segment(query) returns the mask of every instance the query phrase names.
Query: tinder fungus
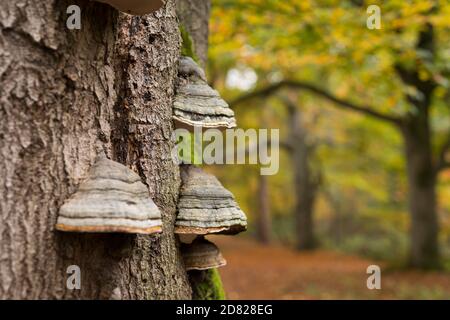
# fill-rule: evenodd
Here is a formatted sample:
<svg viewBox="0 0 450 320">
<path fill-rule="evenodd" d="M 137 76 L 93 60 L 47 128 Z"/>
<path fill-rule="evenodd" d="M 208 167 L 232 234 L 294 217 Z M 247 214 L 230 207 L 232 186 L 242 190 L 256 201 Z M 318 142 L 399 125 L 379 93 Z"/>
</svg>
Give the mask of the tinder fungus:
<svg viewBox="0 0 450 320">
<path fill-rule="evenodd" d="M 182 186 L 180 190 L 180 196 L 178 204 L 178 215 L 175 224 L 175 233 L 182 235 L 202 235 L 214 233 L 225 234 L 235 234 L 245 230 L 247 225 L 246 217 L 237 204 L 232 193 L 223 187 L 216 177 L 203 171 L 199 168 L 191 165 L 181 167 Z"/>
<path fill-rule="evenodd" d="M 177 91 L 173 107 L 173 118 L 177 128 L 184 128 L 192 130 L 196 127 L 225 129 L 236 127 L 236 122 L 233 111 L 224 100 L 220 97 L 219 93 L 207 84 L 205 73 L 196 63 L 191 57 L 182 57 L 180 60 L 179 72 L 180 80 L 177 86 Z"/>
<path fill-rule="evenodd" d="M 215 244 L 207 240 L 202 237 L 199 237 L 194 241 L 190 244 L 181 244 L 181 253 L 184 261 L 185 267 L 187 271 L 192 270 L 204 270 L 221 267 L 226 265 L 226 261 L 223 257 L 218 248 Z"/>
<path fill-rule="evenodd" d="M 109 4 L 118 10 L 122 12 L 127 13 L 133 15 L 143 15 L 151 13 L 159 9 L 163 4 L 163 0 L 96 0 L 96 1 Z"/>
<path fill-rule="evenodd" d="M 140 176 L 125 166 L 104 157 L 99 157 L 91 168 L 88 178 L 80 185 L 78 189 L 60 208 L 56 226 L 56 230 L 71 232 L 108 232 L 148 234 L 161 232 L 162 223 L 160 211 L 150 197 L 147 187 L 141 181 Z"/>
</svg>

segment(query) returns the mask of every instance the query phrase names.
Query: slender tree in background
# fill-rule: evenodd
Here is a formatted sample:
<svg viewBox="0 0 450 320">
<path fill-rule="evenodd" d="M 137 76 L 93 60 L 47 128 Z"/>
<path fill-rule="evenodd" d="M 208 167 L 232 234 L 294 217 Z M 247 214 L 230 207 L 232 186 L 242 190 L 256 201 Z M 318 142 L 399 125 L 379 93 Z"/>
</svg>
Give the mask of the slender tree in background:
<svg viewBox="0 0 450 320">
<path fill-rule="evenodd" d="M 313 169 L 312 165 L 315 146 L 312 142 L 307 143 L 308 134 L 302 122 L 300 109 L 295 103 L 288 98 L 285 98 L 284 103 L 288 111 L 288 128 L 289 132 L 288 145 L 288 150 L 291 157 L 292 165 L 292 169 L 294 173 L 294 187 L 296 198 L 295 208 L 297 247 L 300 250 L 309 250 L 316 247 L 316 239 L 314 233 L 314 222 L 313 218 L 315 202 L 317 198 L 318 188 L 320 185 L 320 177 L 317 171 Z"/>
<path fill-rule="evenodd" d="M 269 177 L 264 175 L 259 174 L 258 180 L 257 201 L 257 208 L 258 212 L 256 213 L 257 227 L 257 237 L 260 243 L 268 245 L 271 241 L 272 227 L 271 211 L 270 188 Z M 269 115 L 267 111 L 267 108 L 263 108 L 260 113 L 260 124 L 261 128 L 267 128 L 268 126 Z M 257 152 L 256 148 L 251 152 Z"/>
<path fill-rule="evenodd" d="M 259 179 L 257 197 L 258 201 L 257 224 L 257 235 L 259 242 L 265 244 L 269 244 L 271 241 L 271 235 L 272 229 L 270 207 L 270 197 L 269 188 L 268 177 L 264 175 L 259 175 Z"/>
<path fill-rule="evenodd" d="M 121 14 L 107 5 L 89 1 L 24 0 L 21 5 L 14 1 L 2 1 L 0 7 L 0 156 L 0 299 L 37 299 L 72 298 L 95 299 L 175 299 L 191 297 L 191 290 L 173 231 L 180 180 L 178 167 L 171 161 L 172 104 L 180 47 L 180 36 L 174 0 L 167 0 L 163 8 L 152 14 L 140 17 Z M 109 158 L 127 165 L 139 174 L 163 215 L 163 233 L 157 236 L 112 234 L 83 234 L 54 232 L 57 210 L 84 179 L 98 152 L 105 152 Z M 67 7 L 74 4 L 80 6 L 82 14 L 81 30 L 66 29 Z M 81 272 L 81 290 L 66 289 L 67 269 L 70 265 L 79 265 Z"/>
<path fill-rule="evenodd" d="M 300 107 L 289 98 L 279 96 L 287 110 L 287 117 L 286 121 L 288 130 L 287 138 L 280 142 L 280 146 L 289 155 L 292 166 L 295 197 L 294 217 L 295 221 L 296 247 L 300 250 L 308 250 L 313 249 L 317 246 L 314 230 L 314 221 L 313 219 L 315 204 L 321 182 L 321 173 L 313 163 L 315 160 L 315 151 L 319 142 L 307 138 L 310 138 L 308 133 L 302 122 Z M 259 179 L 257 195 L 258 208 L 257 217 L 257 236 L 259 241 L 264 244 L 270 243 L 272 228 L 270 209 L 270 195 L 268 178 L 260 175 Z M 269 106 L 265 106 L 263 111 L 261 127 L 267 127 L 268 120 L 266 110 Z"/>
</svg>

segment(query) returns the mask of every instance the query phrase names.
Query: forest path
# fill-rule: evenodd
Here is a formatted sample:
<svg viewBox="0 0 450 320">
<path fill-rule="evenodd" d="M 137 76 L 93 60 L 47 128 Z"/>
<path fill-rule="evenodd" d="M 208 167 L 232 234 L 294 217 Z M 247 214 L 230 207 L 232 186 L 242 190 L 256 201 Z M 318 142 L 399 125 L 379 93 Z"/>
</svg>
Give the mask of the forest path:
<svg viewBox="0 0 450 320">
<path fill-rule="evenodd" d="M 384 270 L 383 263 L 364 258 L 340 253 L 321 250 L 308 253 L 299 253 L 292 249 L 277 245 L 264 246 L 251 239 L 243 237 L 215 236 L 211 238 L 220 248 L 228 264 L 220 270 L 228 299 L 450 299 L 450 273 L 439 272 L 403 271 Z M 382 271 L 381 282 L 382 290 L 368 290 L 366 284 L 367 279 L 366 268 L 372 264 L 380 265 Z"/>
</svg>

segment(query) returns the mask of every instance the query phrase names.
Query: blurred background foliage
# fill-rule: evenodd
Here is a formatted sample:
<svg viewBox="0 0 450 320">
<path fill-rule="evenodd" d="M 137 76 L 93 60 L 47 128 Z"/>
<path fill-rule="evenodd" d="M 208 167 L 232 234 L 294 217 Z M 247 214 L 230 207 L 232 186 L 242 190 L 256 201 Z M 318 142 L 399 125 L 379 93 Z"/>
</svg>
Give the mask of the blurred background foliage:
<svg viewBox="0 0 450 320">
<path fill-rule="evenodd" d="M 395 65 L 417 67 L 421 79 L 433 78 L 438 85 L 434 93 L 431 123 L 434 134 L 433 147 L 438 148 L 445 139 L 450 126 L 449 72 L 450 68 L 450 2 L 446 0 L 438 1 L 394 0 L 390 1 L 292 0 L 213 0 L 210 28 L 210 44 L 207 70 L 209 82 L 230 102 L 247 93 L 285 79 L 305 80 L 327 90 L 338 97 L 362 104 L 369 103 L 378 111 L 394 115 L 403 115 L 411 111 L 411 106 L 405 100 L 405 94 L 414 94 L 415 88 L 405 85 L 395 73 Z M 306 91 L 295 91 L 284 89 L 273 95 L 253 99 L 238 105 L 233 105 L 240 128 L 279 128 L 282 140 L 289 137 L 288 125 L 289 115 L 279 96 L 289 97 L 299 108 L 302 122 L 308 141 L 316 145 L 312 161 L 313 169 L 321 173 L 321 181 L 314 212 L 316 232 L 320 246 L 392 261 L 406 258 L 410 223 L 407 204 L 407 184 L 405 170 L 404 148 L 400 134 L 390 125 L 360 114 L 339 109 L 330 102 Z M 290 155 L 282 150 L 280 154 L 280 169 L 278 174 L 268 177 L 272 239 L 294 247 L 296 234 L 294 219 L 296 193 L 293 186 L 293 174 Z M 227 165 L 206 168 L 215 173 L 225 186 L 234 193 L 243 210 L 248 214 L 250 225 L 249 234 L 256 235 L 256 219 L 259 213 L 258 205 L 259 167 L 250 165 Z M 439 239 L 444 257 L 450 259 L 450 169 L 440 173 L 437 187 L 438 199 L 438 212 L 441 224 Z M 436 33 L 436 56 L 433 63 L 428 63 L 426 53 L 416 49 L 417 34 L 426 22 L 432 24 Z M 366 9 L 369 4 L 379 4 L 381 8 L 381 30 L 371 30 L 366 27 Z M 440 10 L 429 11 L 437 3 Z"/>
</svg>

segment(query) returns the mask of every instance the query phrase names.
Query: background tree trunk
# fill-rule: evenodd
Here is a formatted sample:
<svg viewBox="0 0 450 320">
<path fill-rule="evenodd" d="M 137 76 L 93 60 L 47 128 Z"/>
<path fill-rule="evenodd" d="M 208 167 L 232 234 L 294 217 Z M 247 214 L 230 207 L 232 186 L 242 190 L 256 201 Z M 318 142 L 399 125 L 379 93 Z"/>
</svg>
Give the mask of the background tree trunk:
<svg viewBox="0 0 450 320">
<path fill-rule="evenodd" d="M 270 198 L 269 193 L 268 178 L 264 175 L 259 175 L 258 194 L 258 202 L 257 225 L 258 239 L 261 243 L 265 244 L 269 244 L 271 240 L 271 227 L 270 204 Z"/>
<path fill-rule="evenodd" d="M 191 298 L 191 290 L 173 232 L 180 173 L 170 158 L 172 125 L 171 116 L 180 40 L 174 1 L 170 0 L 158 12 L 142 17 L 133 17 L 119 13 L 107 5 L 88 1 L 25 0 L 21 2 L 5 1 L 0 3 L 0 258 L 0 299 L 40 299 L 67 298 L 100 299 L 113 297 L 124 299 L 160 299 Z M 156 236 L 113 234 L 81 234 L 55 232 L 54 227 L 59 207 L 85 177 L 99 151 L 105 151 L 110 158 L 123 163 L 139 173 L 163 214 L 163 234 Z M 66 25 L 66 7 L 72 4 L 80 5 L 82 12 L 82 30 L 67 30 Z M 81 268 L 81 290 L 66 290 L 66 267 L 75 264 Z"/>
<path fill-rule="evenodd" d="M 313 214 L 317 191 L 318 182 L 311 167 L 310 146 L 307 145 L 306 138 L 306 131 L 303 129 L 299 109 L 294 105 L 288 105 L 289 115 L 290 141 L 292 162 L 294 175 L 294 187 L 296 195 L 295 211 L 297 242 L 297 248 L 300 250 L 307 250 L 312 249 L 316 246 L 316 242 L 314 232 Z"/>
<path fill-rule="evenodd" d="M 209 26 L 209 21 L 211 6 L 211 0 L 205 0 L 199 1 L 197 0 L 177 0 L 177 11 L 180 22 L 186 29 L 189 33 L 194 43 L 194 50 L 200 61 L 200 65 L 205 68 L 208 58 L 208 48 Z"/>
<path fill-rule="evenodd" d="M 415 121 L 405 125 L 402 131 L 405 140 L 407 169 L 409 192 L 409 203 L 411 215 L 411 244 L 410 257 L 412 266 L 422 268 L 433 268 L 439 266 L 440 260 L 438 241 L 438 233 L 439 227 L 436 206 L 436 194 L 435 190 L 436 182 L 436 173 L 432 162 L 430 136 L 428 125 L 428 118 L 418 122 L 421 117 L 415 117 Z"/>
<path fill-rule="evenodd" d="M 433 160 L 432 141 L 432 133 L 430 127 L 430 109 L 432 105 L 432 99 L 436 84 L 433 79 L 421 79 L 418 68 L 410 70 L 401 65 L 397 65 L 397 73 L 405 84 L 415 87 L 420 94 L 407 95 L 406 98 L 414 109 L 402 120 L 400 128 L 404 139 L 409 192 L 409 202 L 411 218 L 411 238 L 410 261 L 411 266 L 422 268 L 436 268 L 441 263 L 440 259 L 438 238 L 439 226 L 437 212 L 436 187 L 437 173 L 436 166 Z M 417 49 L 427 53 L 427 62 L 433 63 L 436 55 L 435 48 L 435 34 L 431 24 L 426 24 L 424 29 L 420 31 L 417 43 Z"/>
</svg>

